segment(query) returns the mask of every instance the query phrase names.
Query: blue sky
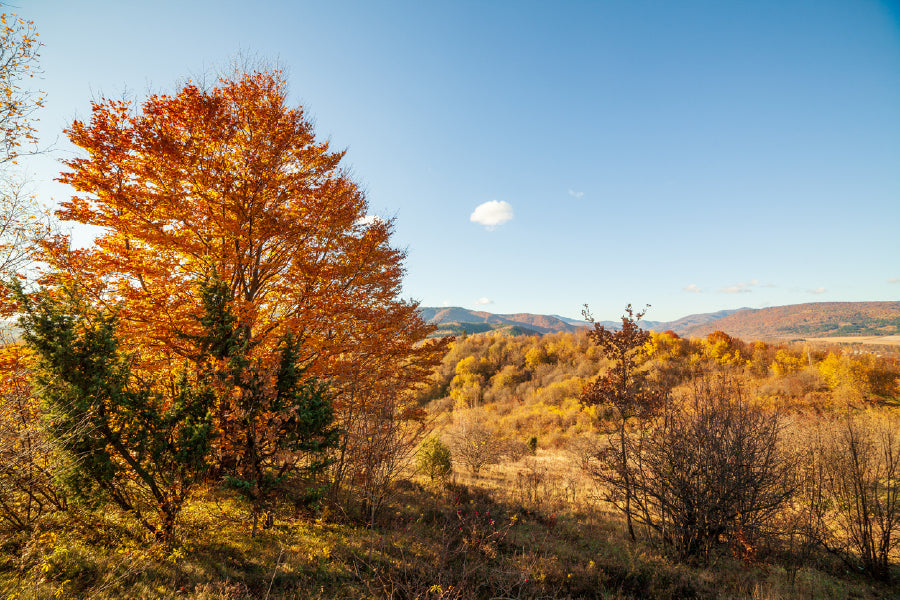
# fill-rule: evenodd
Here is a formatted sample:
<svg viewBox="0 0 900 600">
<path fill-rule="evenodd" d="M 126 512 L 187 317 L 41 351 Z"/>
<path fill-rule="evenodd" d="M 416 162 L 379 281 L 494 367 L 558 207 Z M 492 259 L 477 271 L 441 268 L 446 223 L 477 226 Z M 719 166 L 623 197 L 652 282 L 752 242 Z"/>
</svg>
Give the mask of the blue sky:
<svg viewBox="0 0 900 600">
<path fill-rule="evenodd" d="M 179 82 L 223 67 L 240 51 L 278 62 L 286 71 L 293 98 L 313 118 L 319 136 L 348 151 L 347 164 L 367 192 L 373 214 L 396 219 L 395 245 L 408 249 L 404 294 L 430 306 L 453 305 L 499 313 L 530 312 L 577 316 L 586 302 L 599 319 L 615 318 L 627 303 L 652 305 L 648 319 L 663 320 L 722 309 L 826 301 L 898 300 L 900 292 L 900 5 L 876 1 L 629 2 L 367 2 L 101 1 L 21 0 L 15 10 L 36 23 L 43 42 L 42 64 L 47 102 L 40 125 L 43 142 L 58 140 L 55 155 L 30 161 L 37 194 L 46 203 L 69 196 L 67 188 L 51 181 L 60 167 L 52 160 L 72 153 L 60 131 L 76 117 L 87 117 L 91 98 L 174 90 Z"/>
</svg>

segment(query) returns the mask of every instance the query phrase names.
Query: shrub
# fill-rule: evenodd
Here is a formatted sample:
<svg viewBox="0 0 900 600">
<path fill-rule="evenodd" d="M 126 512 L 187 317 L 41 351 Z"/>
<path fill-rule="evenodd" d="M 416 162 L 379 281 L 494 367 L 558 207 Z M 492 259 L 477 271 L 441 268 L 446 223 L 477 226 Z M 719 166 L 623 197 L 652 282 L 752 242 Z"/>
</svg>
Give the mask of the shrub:
<svg viewBox="0 0 900 600">
<path fill-rule="evenodd" d="M 752 550 L 756 542 L 773 531 L 769 527 L 773 517 L 789 502 L 794 492 L 792 461 L 782 447 L 782 421 L 779 413 L 765 410 L 743 398 L 739 387 L 723 379 L 704 378 L 696 381 L 685 402 L 669 404 L 649 429 L 625 437 L 633 458 L 623 467 L 618 455 L 620 449 L 610 445 L 600 448 L 587 463 L 593 475 L 606 485 L 607 499 L 621 510 L 626 511 L 626 493 L 631 486 L 631 508 L 636 520 L 672 544 L 683 557 L 702 557 L 721 542 L 743 545 L 743 551 Z"/>
<path fill-rule="evenodd" d="M 804 464 L 806 513 L 809 517 L 806 533 L 809 540 L 840 556 L 849 565 L 881 580 L 890 579 L 891 557 L 900 546 L 900 419 L 887 413 L 880 418 L 873 414 L 845 416 L 819 429 Z"/>
<path fill-rule="evenodd" d="M 0 347 L 0 529 L 19 531 L 28 530 L 44 513 L 66 508 L 66 498 L 56 483 L 56 449 L 41 425 L 41 412 L 38 400 L 31 394 L 31 379 L 24 349 L 20 344 L 8 343 Z"/>
<path fill-rule="evenodd" d="M 418 454 L 417 467 L 419 472 L 429 477 L 433 483 L 436 479 L 445 480 L 452 472 L 452 457 L 450 449 L 437 438 L 432 437 L 425 440 L 420 449 Z"/>
<path fill-rule="evenodd" d="M 498 463 L 506 449 L 506 443 L 491 430 L 470 418 L 463 418 L 450 433 L 450 445 L 454 456 L 467 466 L 473 475 L 477 475 L 484 466 Z"/>
</svg>

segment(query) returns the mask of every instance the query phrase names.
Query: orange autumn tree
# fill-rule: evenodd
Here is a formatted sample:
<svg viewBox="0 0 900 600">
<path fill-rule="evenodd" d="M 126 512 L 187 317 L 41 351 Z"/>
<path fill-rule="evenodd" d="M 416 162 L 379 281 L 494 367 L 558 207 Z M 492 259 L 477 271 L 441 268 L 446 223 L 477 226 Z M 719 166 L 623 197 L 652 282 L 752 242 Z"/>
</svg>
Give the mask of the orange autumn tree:
<svg viewBox="0 0 900 600">
<path fill-rule="evenodd" d="M 405 404 L 405 398 L 438 359 L 444 343 L 420 343 L 432 329 L 420 319 L 416 304 L 399 299 L 404 253 L 389 245 L 393 222 L 368 219 L 366 196 L 340 166 L 344 154 L 317 140 L 302 108 L 288 106 L 286 83 L 279 72 L 258 71 L 221 79 L 211 90 L 189 83 L 173 95 L 153 94 L 138 108 L 130 101 L 104 100 L 93 104 L 90 122 L 75 121 L 66 133 L 87 155 L 67 161 L 61 180 L 79 192 L 56 213 L 60 219 L 103 228 L 92 247 L 74 251 L 62 237 L 47 245 L 47 259 L 56 269 L 54 284 L 76 285 L 91 301 L 116 312 L 121 349 L 133 357 L 132 373 L 174 388 L 176 374 L 190 368 L 227 375 L 218 378 L 216 456 L 223 471 L 240 469 L 259 456 L 293 414 L 280 413 L 273 401 L 287 343 L 294 363 L 305 379 L 326 381 L 339 424 L 349 431 L 373 417 L 406 421 L 419 415 Z M 241 361 L 203 351 L 204 282 L 219 282 L 229 338 L 240 349 Z M 268 457 L 275 476 L 297 458 L 275 450 Z M 341 455 L 352 455 L 353 438 L 345 438 Z"/>
</svg>

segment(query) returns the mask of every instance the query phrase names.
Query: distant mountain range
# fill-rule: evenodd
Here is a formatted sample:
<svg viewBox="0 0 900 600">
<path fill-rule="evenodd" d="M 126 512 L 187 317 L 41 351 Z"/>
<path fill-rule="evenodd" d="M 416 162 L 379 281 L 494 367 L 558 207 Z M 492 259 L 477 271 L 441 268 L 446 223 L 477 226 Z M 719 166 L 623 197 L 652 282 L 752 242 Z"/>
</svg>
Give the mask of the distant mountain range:
<svg viewBox="0 0 900 600">
<path fill-rule="evenodd" d="M 690 315 L 671 322 L 641 321 L 642 328 L 660 331 L 672 330 L 682 336 L 702 337 L 717 329 L 743 339 L 790 339 L 808 337 L 869 336 L 900 335 L 900 302 L 835 302 L 831 303 L 810 303 L 758 309 L 745 308 Z M 524 313 L 510 314 L 498 314 L 455 307 L 420 307 L 423 319 L 440 327 L 435 335 L 455 335 L 497 331 L 513 335 L 530 335 L 564 331 L 573 332 L 589 326 L 588 322 L 559 316 Z M 606 327 L 619 328 L 621 321 L 599 321 Z"/>
<path fill-rule="evenodd" d="M 477 333 L 494 330 L 508 330 L 512 334 L 540 334 L 563 331 L 572 332 L 589 325 L 585 322 L 552 315 L 543 315 L 526 313 L 508 314 L 496 314 L 480 311 L 473 311 L 458 307 L 420 307 L 421 316 L 428 322 L 439 326 L 438 335 L 444 335 L 466 333 Z"/>
<path fill-rule="evenodd" d="M 717 329 L 744 339 L 779 339 L 852 336 L 884 336 L 900 334 L 900 301 L 886 302 L 834 302 L 812 303 L 756 309 L 742 309 L 715 320 L 686 327 L 678 333 L 690 336 L 703 336 Z"/>
<path fill-rule="evenodd" d="M 557 332 L 573 332 L 590 327 L 590 322 L 554 315 L 544 315 L 528 313 L 504 314 L 497 314 L 481 311 L 474 311 L 458 307 L 420 307 L 420 312 L 425 320 L 440 327 L 435 335 L 453 335 L 477 333 L 497 330 L 514 335 L 521 334 L 530 335 Z M 693 315 L 672 322 L 640 321 L 642 328 L 662 331 L 670 329 L 676 331 L 704 324 L 735 312 L 726 310 L 702 315 Z M 621 325 L 621 321 L 597 321 L 607 328 L 618 329 Z"/>
</svg>

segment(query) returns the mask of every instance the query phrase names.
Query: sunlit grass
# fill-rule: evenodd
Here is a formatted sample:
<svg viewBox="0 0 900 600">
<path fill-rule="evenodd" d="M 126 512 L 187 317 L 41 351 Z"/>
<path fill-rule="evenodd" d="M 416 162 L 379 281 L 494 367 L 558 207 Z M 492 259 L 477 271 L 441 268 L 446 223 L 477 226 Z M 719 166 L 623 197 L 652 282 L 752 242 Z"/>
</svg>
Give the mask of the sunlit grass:
<svg viewBox="0 0 900 600">
<path fill-rule="evenodd" d="M 246 509 L 237 498 L 210 488 L 189 502 L 182 515 L 177 541 L 171 548 L 153 544 L 125 516 L 112 510 L 54 515 L 29 535 L 6 541 L 0 583 L 3 598 L 196 598 L 207 600 L 258 598 L 384 598 L 394 589 L 399 597 L 432 598 L 489 598 L 492 590 L 505 590 L 520 598 L 815 598 L 884 598 L 887 589 L 835 570 L 834 565 L 789 567 L 763 559 L 747 562 L 723 554 L 707 565 L 678 564 L 664 547 L 650 541 L 630 542 L 618 515 L 596 504 L 553 502 L 524 503 L 508 498 L 503 487 L 535 457 L 551 469 L 565 465 L 562 455 L 542 451 L 513 465 L 494 466 L 481 478 L 457 473 L 457 482 L 446 488 L 427 485 L 424 480 L 401 483 L 372 530 L 340 519 L 331 522 L 306 515 L 276 519 L 273 527 L 252 538 Z"/>
</svg>

